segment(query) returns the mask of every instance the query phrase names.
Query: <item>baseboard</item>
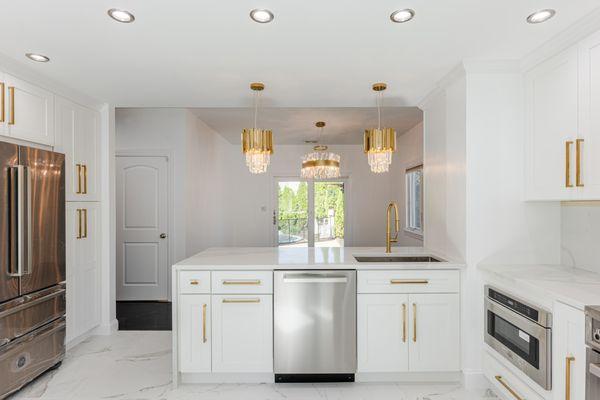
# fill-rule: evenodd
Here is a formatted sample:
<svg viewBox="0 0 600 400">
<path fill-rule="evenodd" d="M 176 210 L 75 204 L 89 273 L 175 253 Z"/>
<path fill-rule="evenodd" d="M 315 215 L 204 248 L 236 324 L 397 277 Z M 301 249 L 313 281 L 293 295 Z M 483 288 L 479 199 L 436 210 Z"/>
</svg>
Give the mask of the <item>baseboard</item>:
<svg viewBox="0 0 600 400">
<path fill-rule="evenodd" d="M 415 383 L 431 382 L 442 383 L 457 383 L 461 382 L 461 372 L 426 372 L 422 373 L 412 372 L 407 372 L 403 373 L 357 373 L 355 376 L 355 382 L 392 382 Z"/>
<path fill-rule="evenodd" d="M 99 326 L 94 330 L 94 334 L 97 335 L 104 335 L 102 336 L 110 335 L 118 331 L 118 320 L 116 319 L 111 320 L 108 324 L 104 324 Z"/>
<path fill-rule="evenodd" d="M 490 389 L 491 387 L 490 383 L 481 370 L 464 370 L 462 380 L 463 386 L 467 389 L 471 390 L 486 389 Z"/>
<path fill-rule="evenodd" d="M 72 339 L 66 343 L 66 349 L 69 350 L 83 342 L 87 339 L 94 335 L 95 328 L 90 330 Z"/>
<path fill-rule="evenodd" d="M 180 373 L 180 383 L 187 384 L 192 383 L 196 384 L 201 383 L 274 383 L 274 373 Z"/>
</svg>

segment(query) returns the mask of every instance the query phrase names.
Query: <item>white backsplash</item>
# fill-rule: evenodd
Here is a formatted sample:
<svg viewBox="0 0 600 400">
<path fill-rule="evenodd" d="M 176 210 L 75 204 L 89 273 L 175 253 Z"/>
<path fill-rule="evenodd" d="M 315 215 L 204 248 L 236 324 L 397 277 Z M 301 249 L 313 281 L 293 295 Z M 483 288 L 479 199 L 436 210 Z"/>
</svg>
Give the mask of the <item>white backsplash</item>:
<svg viewBox="0 0 600 400">
<path fill-rule="evenodd" d="M 580 268 L 600 273 L 600 201 L 596 202 L 574 203 L 563 203 L 561 209 L 561 218 L 562 253 L 561 258 L 564 265 Z"/>
</svg>

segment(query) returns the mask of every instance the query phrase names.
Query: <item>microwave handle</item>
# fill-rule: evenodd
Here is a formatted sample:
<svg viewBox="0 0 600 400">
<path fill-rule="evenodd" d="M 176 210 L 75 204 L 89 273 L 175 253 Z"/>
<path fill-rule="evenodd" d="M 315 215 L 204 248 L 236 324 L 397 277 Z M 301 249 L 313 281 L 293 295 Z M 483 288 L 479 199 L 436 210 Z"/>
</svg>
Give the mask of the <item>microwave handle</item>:
<svg viewBox="0 0 600 400">
<path fill-rule="evenodd" d="M 600 379 L 600 364 L 596 364 L 590 363 L 589 368 L 589 373 L 596 377 Z"/>
</svg>

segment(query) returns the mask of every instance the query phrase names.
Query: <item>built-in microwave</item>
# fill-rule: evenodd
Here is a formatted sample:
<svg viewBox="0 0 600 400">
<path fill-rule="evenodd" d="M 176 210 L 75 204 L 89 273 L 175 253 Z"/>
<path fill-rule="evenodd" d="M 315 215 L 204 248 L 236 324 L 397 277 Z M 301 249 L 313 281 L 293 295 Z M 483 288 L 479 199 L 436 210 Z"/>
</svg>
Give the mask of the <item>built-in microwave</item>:
<svg viewBox="0 0 600 400">
<path fill-rule="evenodd" d="M 552 386 L 551 376 L 552 370 L 552 359 L 551 355 L 552 341 L 552 314 L 510 294 L 491 286 L 485 285 L 485 342 L 494 350 L 546 390 L 551 390 Z"/>
</svg>

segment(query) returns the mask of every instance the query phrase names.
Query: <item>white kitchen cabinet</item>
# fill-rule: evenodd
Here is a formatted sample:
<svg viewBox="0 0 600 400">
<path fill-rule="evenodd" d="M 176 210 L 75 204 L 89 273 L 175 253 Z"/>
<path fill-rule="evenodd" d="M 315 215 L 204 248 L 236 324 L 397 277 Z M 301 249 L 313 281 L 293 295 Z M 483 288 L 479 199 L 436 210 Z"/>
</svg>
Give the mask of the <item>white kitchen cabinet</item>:
<svg viewBox="0 0 600 400">
<path fill-rule="evenodd" d="M 100 203 L 79 203 L 71 202 L 66 204 L 66 262 L 67 296 L 67 342 L 74 339 L 98 326 L 100 322 L 99 282 L 101 241 L 100 232 Z"/>
<path fill-rule="evenodd" d="M 56 151 L 64 152 L 66 156 L 65 164 L 66 172 L 66 195 L 67 201 L 99 201 L 100 173 L 100 112 L 79 105 L 63 98 L 56 96 Z"/>
<path fill-rule="evenodd" d="M 542 63 L 528 72 L 525 77 L 526 105 L 526 157 L 526 199 L 531 200 L 570 200 L 575 196 L 574 185 L 575 161 L 573 157 L 575 142 L 579 133 L 578 103 L 579 99 L 578 74 L 578 47 L 572 47 Z"/>
<path fill-rule="evenodd" d="M 212 334 L 213 338 L 212 353 L 212 372 L 263 372 L 268 373 L 273 371 L 273 306 L 272 295 L 212 295 Z"/>
<path fill-rule="evenodd" d="M 411 372 L 460 371 L 460 341 L 459 294 L 409 294 L 409 305 L 409 368 Z"/>
<path fill-rule="evenodd" d="M 0 113 L 0 117 L 4 116 L 5 121 L 0 133 L 14 138 L 51 146 L 54 146 L 54 95 L 50 92 L 8 74 L 4 74 L 2 82 L 4 87 L 0 102 L 4 108 Z"/>
<path fill-rule="evenodd" d="M 405 294 L 359 294 L 357 298 L 357 344 L 358 372 L 405 372 L 409 370 L 409 339 L 408 335 L 409 313 L 408 309 L 409 303 L 409 296 Z"/>
<path fill-rule="evenodd" d="M 571 400 L 585 400 L 586 364 L 585 327 L 585 314 L 581 311 L 559 302 L 555 302 L 553 317 L 553 391 L 555 400 L 563 400 L 569 396 Z"/>
<path fill-rule="evenodd" d="M 179 370 L 186 373 L 197 372 L 211 372 L 211 348 L 212 344 L 211 321 L 211 295 L 205 295 L 191 294 L 179 296 L 179 344 L 178 348 Z"/>
</svg>

